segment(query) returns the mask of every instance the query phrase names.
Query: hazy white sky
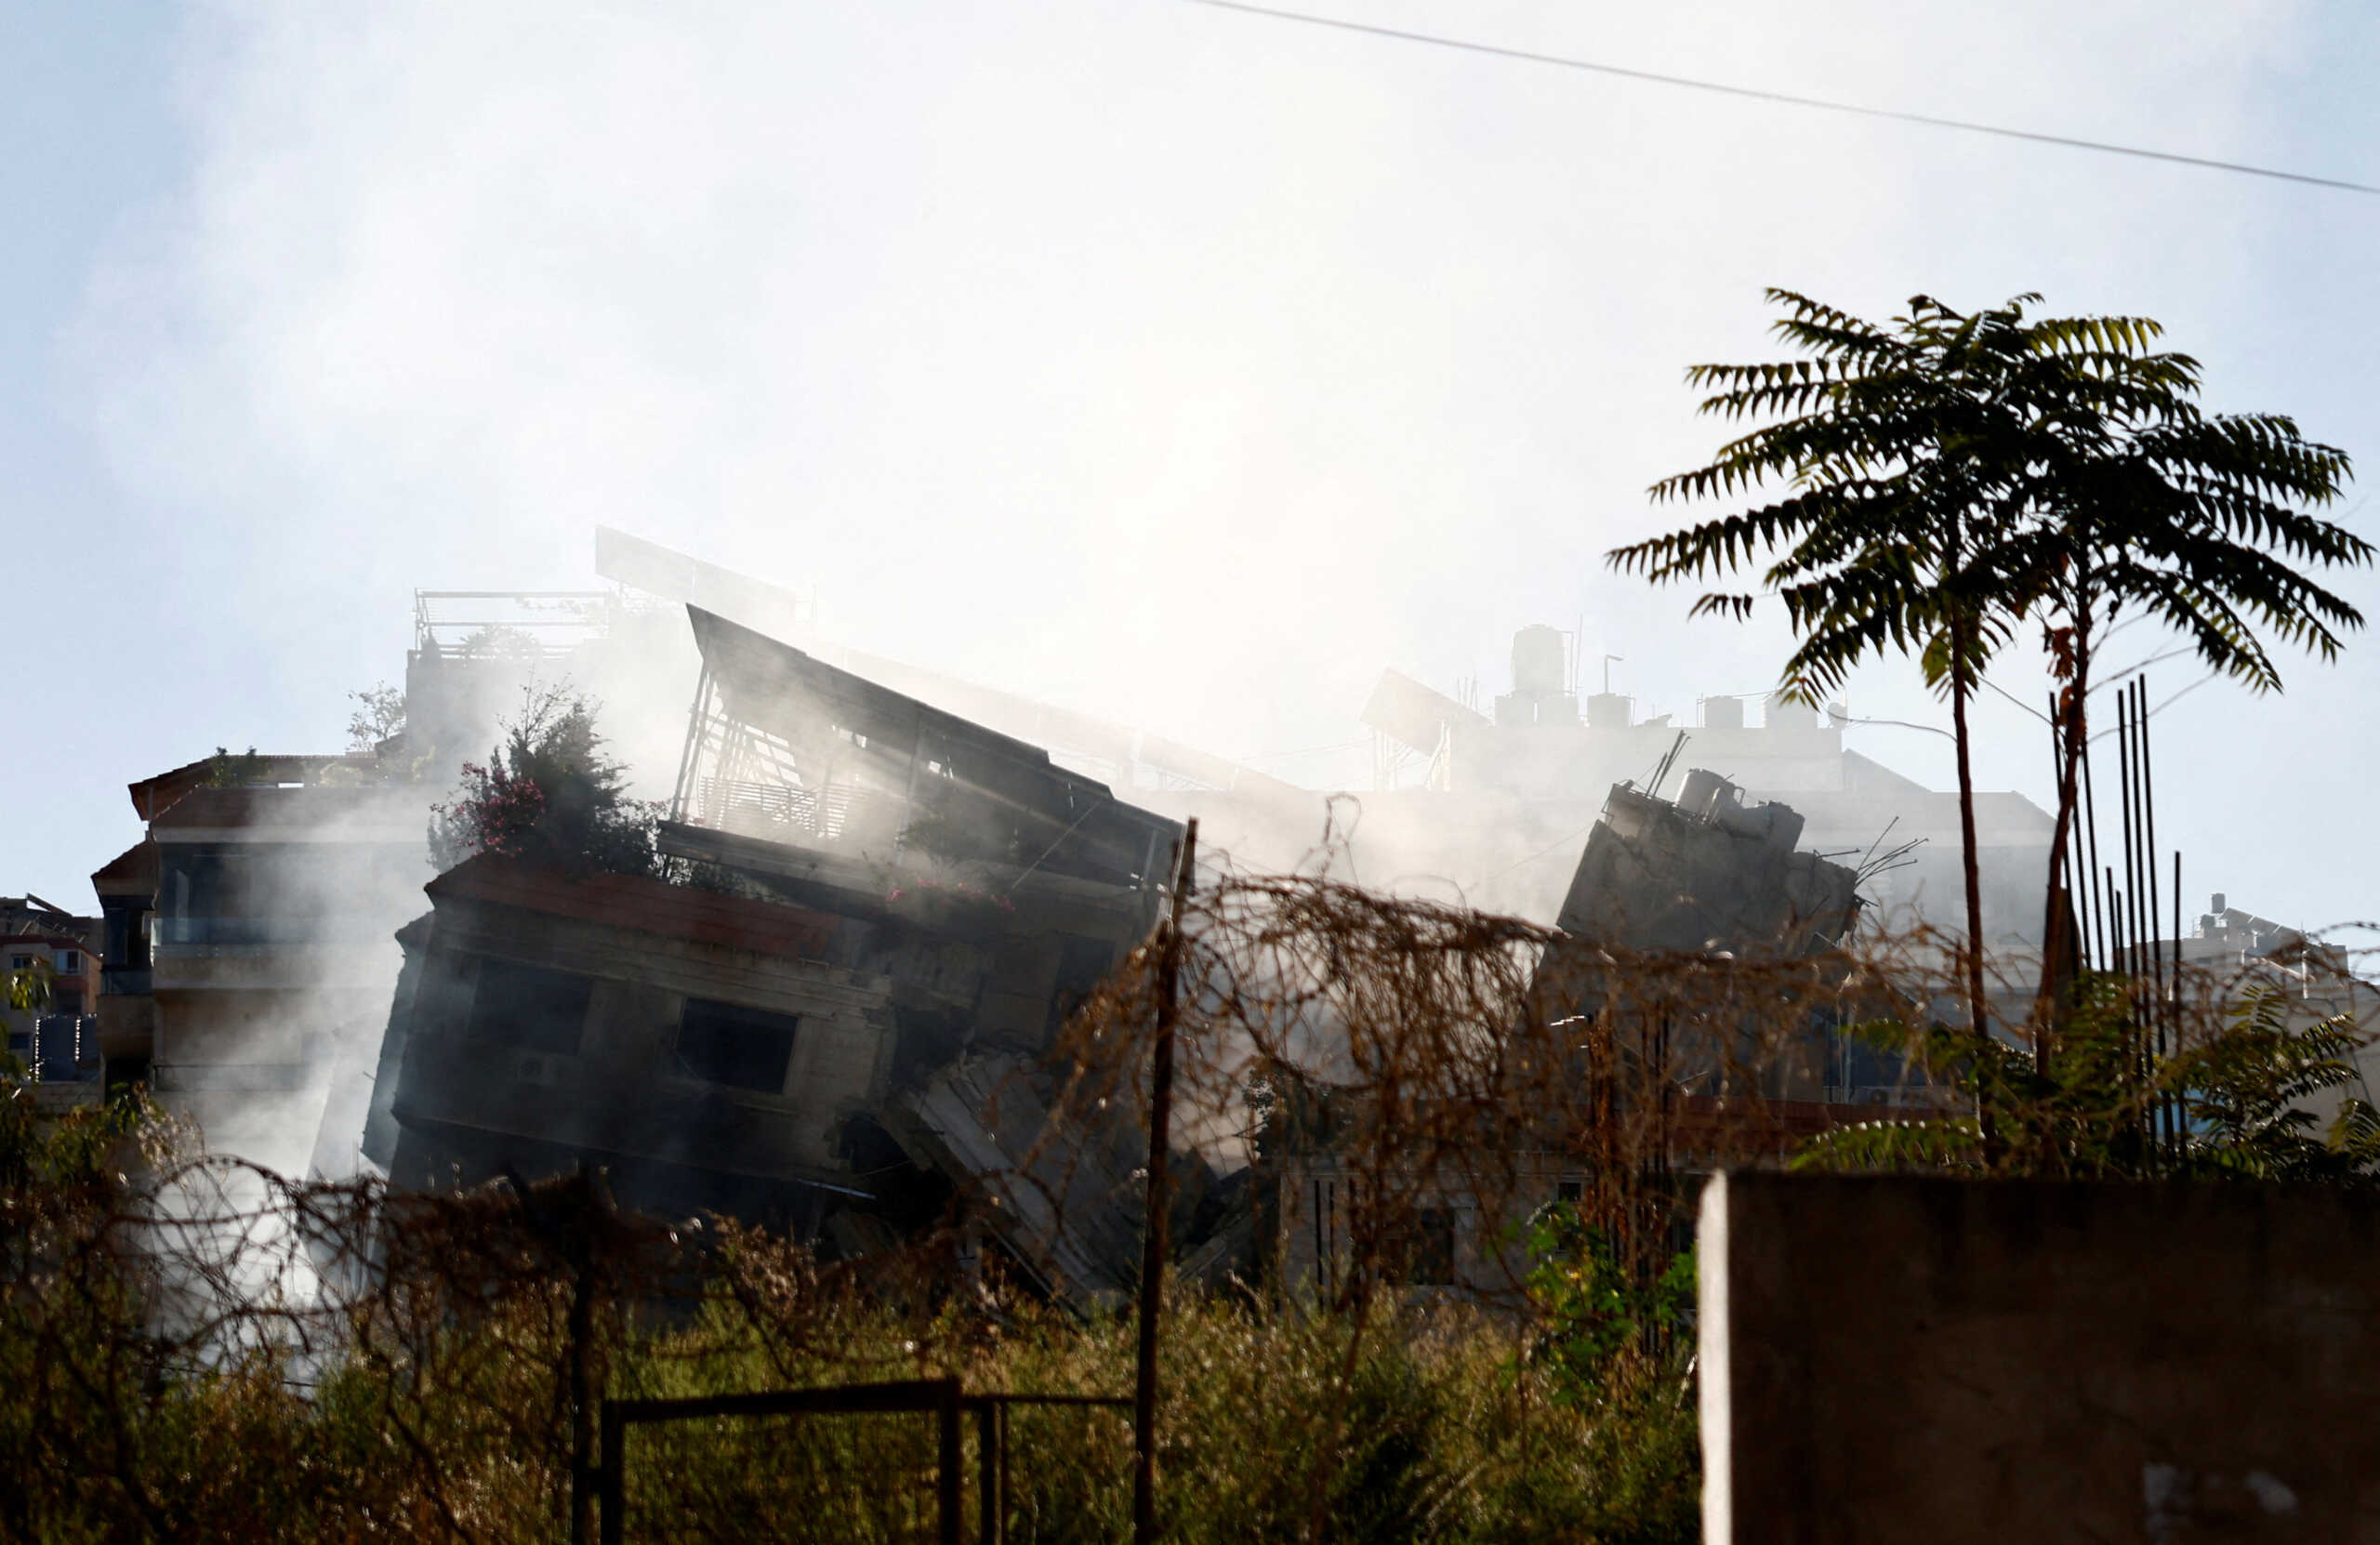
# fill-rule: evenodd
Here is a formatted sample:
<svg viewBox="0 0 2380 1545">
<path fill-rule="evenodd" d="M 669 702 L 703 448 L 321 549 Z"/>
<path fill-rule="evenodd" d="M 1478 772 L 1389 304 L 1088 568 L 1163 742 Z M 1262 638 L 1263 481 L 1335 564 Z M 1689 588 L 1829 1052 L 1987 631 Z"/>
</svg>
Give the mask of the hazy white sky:
<svg viewBox="0 0 2380 1545">
<path fill-rule="evenodd" d="M 88 906 L 87 875 L 139 834 L 121 786 L 226 744 L 290 751 L 337 746 L 347 689 L 401 676 L 413 588 L 588 586 L 593 525 L 606 522 L 820 596 L 828 629 L 850 643 L 1142 723 L 1304 782 L 1361 778 L 1361 756 L 1273 757 L 1345 740 L 1380 667 L 1501 690 L 1514 627 L 1585 622 L 1587 654 L 1620 654 L 1613 682 L 1664 711 L 1772 680 L 1782 632 L 1685 622 L 1689 598 L 1609 578 L 1601 553 L 1663 522 L 1641 490 L 1717 444 L 1679 379 L 1690 361 L 1764 355 L 1771 283 L 1883 313 L 1919 290 L 1967 306 L 2040 289 L 2058 310 L 2147 311 L 2206 363 L 2215 405 L 2293 411 L 2313 435 L 2380 459 L 2371 265 L 2380 199 L 1739 101 L 1280 23 L 1170 0 L 983 0 L 859 6 L 227 5 L 145 9 L 20 2 L 0 11 L 0 462 L 20 664 L 0 888 Z M 1333 15 L 1752 86 L 2380 181 L 2379 15 L 2349 4 L 1710 3 L 1664 7 L 1335 0 Z M 2309 924 L 2380 913 L 2361 805 L 2380 639 L 2334 669 L 2300 664 L 2279 701 L 2207 686 L 2160 720 L 2160 835 L 2186 849 L 2188 889 Z M 2047 798 L 2048 748 L 2030 720 L 1988 710 L 1979 781 Z M 1916 776 L 1948 782 L 1945 742 L 1878 728 L 1856 744 Z M 1855 683 L 1857 713 L 1941 720 L 1897 666 Z M 2043 677 L 2018 658 L 1998 679 L 2030 703 Z M 2179 660 L 2155 671 L 2160 696 L 2195 680 Z M 2377 614 L 2380 582 L 2347 583 Z"/>
</svg>

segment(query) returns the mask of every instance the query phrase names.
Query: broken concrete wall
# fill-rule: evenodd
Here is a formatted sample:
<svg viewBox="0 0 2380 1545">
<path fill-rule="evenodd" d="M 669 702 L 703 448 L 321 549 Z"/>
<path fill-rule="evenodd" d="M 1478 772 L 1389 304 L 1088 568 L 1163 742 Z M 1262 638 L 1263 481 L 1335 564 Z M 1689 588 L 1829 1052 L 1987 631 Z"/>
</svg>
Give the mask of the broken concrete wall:
<svg viewBox="0 0 2380 1545">
<path fill-rule="evenodd" d="M 896 1093 L 884 1107 L 886 1127 L 917 1163 L 966 1181 L 971 1215 L 1052 1290 L 1068 1297 L 1117 1301 L 1138 1277 L 1141 1212 L 1135 1169 L 1142 1161 L 1123 1123 L 1105 1129 L 1053 1127 L 1033 1068 L 1020 1058 L 998 1054 L 945 1063 L 915 1087 Z"/>
<path fill-rule="evenodd" d="M 663 1211 L 691 1211 L 730 1193 L 762 1195 L 764 1213 L 784 1212 L 769 1196 L 844 1183 L 841 1124 L 885 1091 L 897 1026 L 892 982 L 850 962 L 858 950 L 840 918 L 628 877 L 561 875 L 483 855 L 432 882 L 433 918 L 403 931 L 409 958 L 381 1059 L 396 1086 L 376 1132 L 397 1184 L 442 1184 L 458 1163 L 474 1181 L 509 1162 L 528 1173 L 582 1159 L 612 1166 L 625 1199 Z"/>
<path fill-rule="evenodd" d="M 2380 1199 L 2361 1194 L 2239 1184 L 2190 1186 L 1729 1174 L 1705 1189 L 1699 1245 L 1705 1538 L 1714 1545 L 1986 1544 L 2015 1540 L 2102 1540 L 2176 1545 L 2216 1540 L 2361 1541 L 2380 1538 L 2380 1432 L 2368 1414 L 2380 1377 Z"/>
<path fill-rule="evenodd" d="M 1847 930 L 1858 909 L 1855 872 L 1813 853 L 1795 851 L 1804 822 L 1781 802 L 1746 805 L 1735 786 L 1709 771 L 1689 771 L 1677 801 L 1666 801 L 1625 785 L 1615 786 L 1589 839 L 1557 921 L 1564 932 L 1584 942 L 1638 951 L 1726 950 L 1740 955 L 1791 957 L 1834 942 Z"/>
</svg>

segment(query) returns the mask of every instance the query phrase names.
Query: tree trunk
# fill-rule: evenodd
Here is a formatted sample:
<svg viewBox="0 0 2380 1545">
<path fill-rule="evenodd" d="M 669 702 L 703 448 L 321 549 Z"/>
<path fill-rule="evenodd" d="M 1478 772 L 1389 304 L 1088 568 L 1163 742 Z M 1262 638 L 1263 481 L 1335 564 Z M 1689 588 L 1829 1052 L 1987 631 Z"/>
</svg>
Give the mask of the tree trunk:
<svg viewBox="0 0 2380 1545">
<path fill-rule="evenodd" d="M 1964 666 L 1955 667 L 1951 689 L 1967 931 L 1964 962 L 1972 1025 L 1979 1033 L 1988 1032 L 1989 1023 L 1983 972 L 1984 936 L 1980 893 L 1979 865 L 1966 707 L 1969 691 Z"/>
<path fill-rule="evenodd" d="M 2075 839 L 2080 799 L 2080 761 L 2087 731 L 2087 699 L 2090 652 L 2088 592 L 2078 586 L 2080 600 L 2073 610 L 2073 675 L 2061 693 L 2056 810 L 2050 852 L 2044 918 L 2043 972 L 2035 1008 L 2034 1052 L 2037 1074 L 2045 1077 L 2049 1070 L 2057 994 L 2059 926 L 2080 927 L 2069 878 L 2064 874 L 2069 844 Z"/>
<path fill-rule="evenodd" d="M 1983 970 L 1984 940 L 1968 721 L 1966 708 L 1971 688 L 1964 628 L 1953 624 L 1950 680 L 1967 926 L 1964 962 L 1972 1031 L 1978 1038 L 1978 1053 L 1990 1032 Z M 1978 1124 L 1987 1169 L 1997 1159 L 1997 1135 L 1985 1069 L 1977 1065 Z"/>
</svg>

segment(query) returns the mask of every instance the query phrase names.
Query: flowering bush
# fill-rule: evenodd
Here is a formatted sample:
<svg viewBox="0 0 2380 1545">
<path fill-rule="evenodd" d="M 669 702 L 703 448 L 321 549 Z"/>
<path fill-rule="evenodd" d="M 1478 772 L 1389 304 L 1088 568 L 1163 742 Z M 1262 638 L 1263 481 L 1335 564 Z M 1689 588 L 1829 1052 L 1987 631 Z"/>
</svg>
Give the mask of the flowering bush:
<svg viewBox="0 0 2380 1545">
<path fill-rule="evenodd" d="M 547 799 L 534 778 L 515 775 L 499 763 L 492 766 L 467 762 L 462 765 L 462 785 L 453 799 L 434 807 L 437 823 L 432 835 L 433 854 L 443 869 L 480 852 L 509 857 L 520 857 L 529 834 L 546 812 Z"/>
<path fill-rule="evenodd" d="M 593 868 L 615 873 L 652 875 L 658 867 L 654 839 L 659 806 L 630 799 L 624 793 L 625 769 L 602 754 L 592 706 L 585 699 L 549 692 L 531 697 L 487 764 L 466 763 L 455 796 L 435 808 L 430 839 L 433 858 L 443 870 L 483 852 L 562 868 Z"/>
</svg>

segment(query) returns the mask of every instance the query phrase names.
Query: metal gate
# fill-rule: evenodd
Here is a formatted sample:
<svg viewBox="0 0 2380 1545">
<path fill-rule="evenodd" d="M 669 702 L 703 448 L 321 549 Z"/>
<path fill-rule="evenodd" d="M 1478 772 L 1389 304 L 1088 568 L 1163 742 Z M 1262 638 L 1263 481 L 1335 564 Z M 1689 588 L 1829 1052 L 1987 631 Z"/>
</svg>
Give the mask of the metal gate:
<svg viewBox="0 0 2380 1545">
<path fill-rule="evenodd" d="M 622 1545 L 628 1537 L 628 1435 L 632 1426 L 662 1430 L 671 1478 L 636 1499 L 659 1533 L 674 1538 L 700 1535 L 686 1514 L 707 1511 L 736 1515 L 733 1538 L 808 1538 L 947 1544 L 1013 1545 L 1011 1407 L 1130 1407 L 1129 1398 L 1064 1394 L 965 1393 L 956 1379 L 847 1385 L 682 1399 L 603 1400 L 596 1478 L 602 1545 Z M 867 1418 L 925 1418 L 876 1427 L 871 1444 Z M 754 1441 L 751 1424 L 774 1422 L 779 1427 Z M 746 1429 L 741 1450 L 730 1433 Z M 1025 1533 L 1041 1535 L 1036 1520 Z"/>
</svg>

